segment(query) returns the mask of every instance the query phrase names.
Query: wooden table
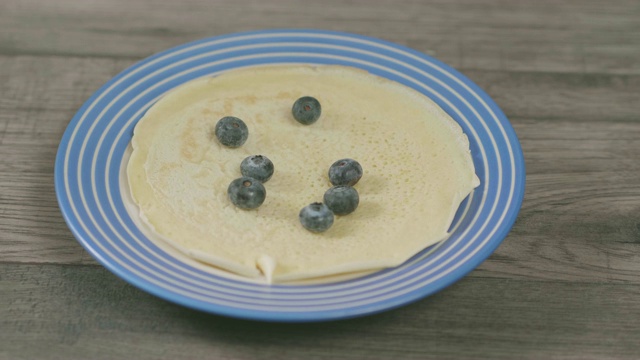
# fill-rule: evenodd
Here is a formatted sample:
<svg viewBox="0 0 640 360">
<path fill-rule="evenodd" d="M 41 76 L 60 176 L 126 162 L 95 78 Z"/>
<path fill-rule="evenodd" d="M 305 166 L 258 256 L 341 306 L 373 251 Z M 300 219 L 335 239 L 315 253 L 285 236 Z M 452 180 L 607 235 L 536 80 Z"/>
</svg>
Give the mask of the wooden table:
<svg viewBox="0 0 640 360">
<path fill-rule="evenodd" d="M 219 359 L 286 358 L 323 359 L 448 359 L 475 358 L 498 359 L 640 359 L 640 3 L 636 1 L 437 1 L 259 1 L 1 0 L 0 9 L 0 359 L 98 359 L 102 358 L 175 359 L 215 358 Z M 60 214 L 53 187 L 54 157 L 63 132 L 74 113 L 102 84 L 133 63 L 156 52 L 191 40 L 237 31 L 284 27 L 318 28 L 353 32 L 397 42 L 434 56 L 462 71 L 497 101 L 515 127 L 524 149 L 527 168 L 527 189 L 521 213 L 508 238 L 487 261 L 461 281 L 431 297 L 399 309 L 364 318 L 316 324 L 272 324 L 237 320 L 193 311 L 153 297 L 124 282 L 96 263 L 71 235 Z"/>
</svg>

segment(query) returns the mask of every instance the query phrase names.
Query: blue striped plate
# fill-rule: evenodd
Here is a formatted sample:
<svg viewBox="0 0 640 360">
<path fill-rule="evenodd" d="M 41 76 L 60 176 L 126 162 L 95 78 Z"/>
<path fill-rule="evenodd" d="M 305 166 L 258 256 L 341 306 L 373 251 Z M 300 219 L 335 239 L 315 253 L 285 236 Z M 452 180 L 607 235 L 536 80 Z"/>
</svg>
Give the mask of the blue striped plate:
<svg viewBox="0 0 640 360">
<path fill-rule="evenodd" d="M 377 39 L 344 33 L 312 30 L 271 30 L 221 36 L 188 43 L 152 56 L 128 68 L 103 86 L 84 104 L 72 120 L 62 138 L 55 164 L 55 185 L 59 204 L 68 226 L 84 248 L 109 270 L 139 288 L 165 299 L 191 308 L 234 317 L 262 320 L 295 322 L 327 320 L 360 316 L 398 307 L 434 293 L 455 282 L 484 261 L 504 239 L 515 220 L 523 198 L 525 177 L 523 155 L 517 138 L 509 122 L 495 103 L 474 83 L 444 63 L 405 47 Z M 469 138 L 472 154 L 481 184 L 462 204 L 453 224 L 454 233 L 448 240 L 426 249 L 398 267 L 351 279 L 322 284 L 268 286 L 209 269 L 149 240 L 127 211 L 126 192 L 121 189 L 121 175 L 134 126 L 148 108 L 168 91 L 188 81 L 242 67 L 285 63 L 336 64 L 358 67 L 413 88 L 434 100 L 460 124 Z"/>
</svg>

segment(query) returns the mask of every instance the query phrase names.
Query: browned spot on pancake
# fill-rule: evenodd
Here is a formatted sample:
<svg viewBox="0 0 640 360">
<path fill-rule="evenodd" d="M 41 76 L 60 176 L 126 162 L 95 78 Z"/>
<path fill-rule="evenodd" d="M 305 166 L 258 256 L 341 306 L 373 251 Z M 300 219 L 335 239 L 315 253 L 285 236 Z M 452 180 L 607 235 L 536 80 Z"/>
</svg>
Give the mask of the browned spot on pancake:
<svg viewBox="0 0 640 360">
<path fill-rule="evenodd" d="M 298 98 L 294 99 L 294 95 L 292 93 L 284 91 L 282 91 L 277 94 L 276 99 L 283 100 L 292 99 L 292 101 L 294 101 Z M 292 103 L 293 105 L 293 102 Z"/>
<path fill-rule="evenodd" d="M 212 114 L 211 110 L 207 109 L 203 109 L 202 112 L 203 115 L 208 115 Z"/>
<path fill-rule="evenodd" d="M 226 99 L 223 106 L 225 114 L 228 114 L 224 116 L 234 116 L 232 115 L 234 104 L 233 106 L 233 101 L 230 99 Z"/>
<path fill-rule="evenodd" d="M 196 119 L 192 118 L 187 121 L 187 125 L 185 126 L 183 131 L 180 137 L 181 138 L 180 147 L 181 154 L 184 159 L 190 162 L 197 162 L 201 161 L 201 157 L 199 151 L 203 147 L 198 145 L 198 142 L 194 135 L 198 133 L 194 128 L 195 127 Z"/>
<path fill-rule="evenodd" d="M 194 162 L 195 160 L 195 156 L 194 152 L 198 149 L 196 147 L 195 140 L 192 135 L 187 134 L 183 134 L 182 137 L 181 151 L 181 155 L 189 161 Z"/>
<path fill-rule="evenodd" d="M 254 105 L 257 101 L 257 97 L 254 95 L 250 95 L 245 97 L 241 100 L 243 100 L 247 103 L 251 105 Z"/>
<path fill-rule="evenodd" d="M 206 178 L 209 174 L 209 173 L 206 168 L 203 168 L 194 175 L 194 178 L 197 179 Z"/>
<path fill-rule="evenodd" d="M 155 187 L 163 188 L 169 186 L 168 180 L 171 173 L 175 172 L 178 167 L 178 164 L 174 163 L 168 163 L 164 164 L 159 168 L 157 180 L 159 182 Z"/>
<path fill-rule="evenodd" d="M 178 167 L 178 164 L 174 163 L 165 163 L 167 164 L 163 164 L 160 168 L 160 172 L 164 174 L 167 173 L 169 173 Z"/>
</svg>

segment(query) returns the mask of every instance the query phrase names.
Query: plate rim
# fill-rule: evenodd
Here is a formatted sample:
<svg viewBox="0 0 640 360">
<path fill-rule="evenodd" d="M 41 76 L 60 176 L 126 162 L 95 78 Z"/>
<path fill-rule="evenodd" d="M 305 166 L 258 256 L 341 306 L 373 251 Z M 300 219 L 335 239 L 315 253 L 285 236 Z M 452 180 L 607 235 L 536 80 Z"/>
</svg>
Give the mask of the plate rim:
<svg viewBox="0 0 640 360">
<path fill-rule="evenodd" d="M 145 291 L 161 298 L 187 307 L 220 315 L 255 320 L 286 322 L 299 322 L 322 321 L 351 318 L 390 310 L 417 301 L 435 293 L 457 282 L 487 259 L 504 240 L 512 228 L 522 205 L 526 180 L 524 157 L 520 143 L 510 122 L 492 98 L 477 85 L 459 71 L 434 57 L 402 45 L 378 38 L 345 32 L 311 29 L 270 29 L 244 32 L 237 32 L 194 40 L 156 53 L 132 64 L 113 77 L 92 94 L 81 106 L 68 124 L 61 139 L 56 156 L 54 172 L 54 179 L 57 200 L 66 223 L 76 239 L 100 264 L 119 277 L 131 284 Z M 318 312 L 283 313 L 244 309 L 208 304 L 205 308 L 192 299 L 182 298 L 157 285 L 146 282 L 102 257 L 89 241 L 82 236 L 65 205 L 66 201 L 62 196 L 67 194 L 62 184 L 64 152 L 69 144 L 69 137 L 78 120 L 78 116 L 86 111 L 87 107 L 115 81 L 142 65 L 162 56 L 170 54 L 182 49 L 216 39 L 232 38 L 255 34 L 271 35 L 284 33 L 325 34 L 361 39 L 388 46 L 425 58 L 442 67 L 467 85 L 484 100 L 499 119 L 513 148 L 514 155 L 515 189 L 511 203 L 511 211 L 506 215 L 502 224 L 492 236 L 490 241 L 476 254 L 447 276 L 435 286 L 424 287 L 406 294 L 392 303 L 379 304 L 366 306 L 362 311 L 343 312 L 336 310 L 330 310 L 334 314 L 318 316 Z"/>
</svg>

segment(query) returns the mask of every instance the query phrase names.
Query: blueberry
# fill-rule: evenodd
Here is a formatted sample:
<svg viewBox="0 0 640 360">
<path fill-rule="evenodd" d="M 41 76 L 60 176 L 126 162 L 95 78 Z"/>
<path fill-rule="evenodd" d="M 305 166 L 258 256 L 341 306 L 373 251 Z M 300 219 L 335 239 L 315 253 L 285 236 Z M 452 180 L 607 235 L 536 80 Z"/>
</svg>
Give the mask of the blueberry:
<svg viewBox="0 0 640 360">
<path fill-rule="evenodd" d="M 246 158 L 241 162 L 240 167 L 241 172 L 243 176 L 250 177 L 258 180 L 263 183 L 268 181 L 272 176 L 274 172 L 274 166 L 270 159 L 265 156 L 261 155 L 254 155 Z"/>
<path fill-rule="evenodd" d="M 331 211 L 336 215 L 346 215 L 355 211 L 359 204 L 359 195 L 356 189 L 352 187 L 340 185 L 341 186 L 335 186 L 327 190 L 324 195 L 324 202 Z"/>
<path fill-rule="evenodd" d="M 330 181 L 333 185 L 342 185 L 353 186 L 359 181 L 363 174 L 363 170 L 360 164 L 355 160 L 346 158 L 339 160 L 332 164 L 330 168 L 328 173 Z"/>
<path fill-rule="evenodd" d="M 266 195 L 266 190 L 262 183 L 259 181 L 250 177 L 242 177 L 232 181 L 228 188 L 228 196 L 232 203 L 238 207 L 244 209 L 254 209 L 260 206 L 264 202 Z"/>
<path fill-rule="evenodd" d="M 315 202 L 303 208 L 299 214 L 299 218 L 302 225 L 308 230 L 314 232 L 323 232 L 329 229 L 332 225 L 334 221 L 334 216 L 330 209 L 325 205 L 319 202 Z"/>
<path fill-rule="evenodd" d="M 242 146 L 248 138 L 248 129 L 245 123 L 237 117 L 228 116 L 220 119 L 215 126 L 215 135 L 221 144 L 228 147 L 235 148 Z"/>
<path fill-rule="evenodd" d="M 317 99 L 309 96 L 305 96 L 298 99 L 294 104 L 292 108 L 292 113 L 295 120 L 304 125 L 309 125 L 315 123 L 321 115 L 321 106 Z"/>
</svg>

